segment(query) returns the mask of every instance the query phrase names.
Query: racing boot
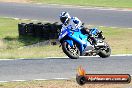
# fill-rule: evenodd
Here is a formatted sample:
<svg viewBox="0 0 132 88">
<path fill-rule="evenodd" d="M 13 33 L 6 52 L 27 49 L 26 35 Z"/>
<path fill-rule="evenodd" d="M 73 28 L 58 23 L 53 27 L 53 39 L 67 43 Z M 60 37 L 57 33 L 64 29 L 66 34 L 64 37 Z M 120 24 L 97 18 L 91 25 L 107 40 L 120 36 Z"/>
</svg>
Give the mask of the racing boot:
<svg viewBox="0 0 132 88">
<path fill-rule="evenodd" d="M 96 45 L 97 43 L 96 39 L 93 37 L 95 36 L 93 36 L 90 34 L 89 33 L 88 40 L 91 44 L 92 45 Z"/>
<path fill-rule="evenodd" d="M 101 31 L 98 32 L 98 37 L 104 40 L 106 38 L 103 36 L 103 32 Z"/>
</svg>

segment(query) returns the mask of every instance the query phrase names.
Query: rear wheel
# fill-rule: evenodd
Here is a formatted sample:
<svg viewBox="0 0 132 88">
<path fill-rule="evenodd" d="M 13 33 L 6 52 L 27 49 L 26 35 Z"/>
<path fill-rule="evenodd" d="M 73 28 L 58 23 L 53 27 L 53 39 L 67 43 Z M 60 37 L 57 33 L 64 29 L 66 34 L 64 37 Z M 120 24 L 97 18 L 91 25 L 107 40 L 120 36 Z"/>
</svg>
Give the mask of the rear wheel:
<svg viewBox="0 0 132 88">
<path fill-rule="evenodd" d="M 69 42 L 68 44 L 65 40 L 62 44 L 62 49 L 65 54 L 70 58 L 72 59 L 76 59 L 79 58 L 80 54 L 79 48 L 78 48 L 76 44 L 75 44 L 71 47 L 69 44 Z"/>
<path fill-rule="evenodd" d="M 110 46 L 106 43 L 106 44 L 103 48 L 103 50 L 102 48 L 98 54 L 100 57 L 105 58 L 109 57 L 111 54 L 111 50 Z"/>
</svg>

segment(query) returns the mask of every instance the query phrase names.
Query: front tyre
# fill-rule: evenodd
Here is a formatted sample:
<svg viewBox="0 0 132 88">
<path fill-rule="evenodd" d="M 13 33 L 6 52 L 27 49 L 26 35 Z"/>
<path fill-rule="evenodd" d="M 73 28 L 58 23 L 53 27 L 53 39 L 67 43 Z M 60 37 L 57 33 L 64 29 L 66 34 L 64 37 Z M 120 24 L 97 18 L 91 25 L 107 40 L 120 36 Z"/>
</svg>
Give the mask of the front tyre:
<svg viewBox="0 0 132 88">
<path fill-rule="evenodd" d="M 102 48 L 98 54 L 100 57 L 105 58 L 109 57 L 111 54 L 111 50 L 110 46 L 106 43 L 105 47 L 103 49 Z"/>
<path fill-rule="evenodd" d="M 80 55 L 80 53 L 79 49 L 75 43 L 72 47 L 68 44 L 70 43 L 67 43 L 65 40 L 62 44 L 62 49 L 63 51 L 69 58 L 74 59 L 78 59 Z"/>
</svg>

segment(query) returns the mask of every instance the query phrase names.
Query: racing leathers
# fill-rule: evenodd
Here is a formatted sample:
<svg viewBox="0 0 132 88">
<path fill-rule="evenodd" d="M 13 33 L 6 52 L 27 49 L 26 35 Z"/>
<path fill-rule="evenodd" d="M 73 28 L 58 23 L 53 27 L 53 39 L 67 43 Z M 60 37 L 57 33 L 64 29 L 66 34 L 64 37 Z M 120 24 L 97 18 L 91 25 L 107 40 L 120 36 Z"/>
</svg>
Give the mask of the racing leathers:
<svg viewBox="0 0 132 88">
<path fill-rule="evenodd" d="M 83 26 L 81 21 L 76 17 L 71 17 L 67 23 L 62 25 L 62 29 L 61 30 L 65 29 L 66 28 L 73 30 L 80 29 L 83 34 L 88 34 L 89 36 L 88 35 L 88 40 L 91 39 L 92 40 L 92 44 L 96 44 L 96 40 L 90 33 L 88 28 L 82 27 Z"/>
</svg>

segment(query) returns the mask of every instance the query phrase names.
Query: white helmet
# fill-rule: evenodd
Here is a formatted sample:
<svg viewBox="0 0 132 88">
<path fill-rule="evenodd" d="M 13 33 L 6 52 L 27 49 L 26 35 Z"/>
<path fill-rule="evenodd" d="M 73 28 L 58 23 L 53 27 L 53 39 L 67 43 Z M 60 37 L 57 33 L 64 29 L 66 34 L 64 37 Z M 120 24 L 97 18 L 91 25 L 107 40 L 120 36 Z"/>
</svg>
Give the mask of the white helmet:
<svg viewBox="0 0 132 88">
<path fill-rule="evenodd" d="M 67 25 L 71 17 L 70 16 L 68 12 L 62 12 L 60 15 L 60 21 L 64 24 L 66 25 L 66 23 Z"/>
</svg>

